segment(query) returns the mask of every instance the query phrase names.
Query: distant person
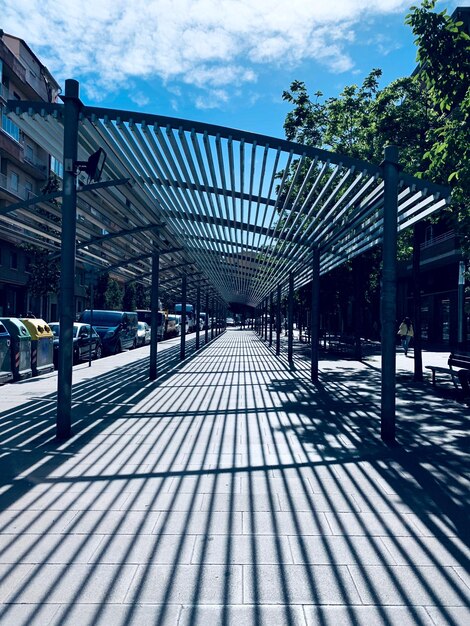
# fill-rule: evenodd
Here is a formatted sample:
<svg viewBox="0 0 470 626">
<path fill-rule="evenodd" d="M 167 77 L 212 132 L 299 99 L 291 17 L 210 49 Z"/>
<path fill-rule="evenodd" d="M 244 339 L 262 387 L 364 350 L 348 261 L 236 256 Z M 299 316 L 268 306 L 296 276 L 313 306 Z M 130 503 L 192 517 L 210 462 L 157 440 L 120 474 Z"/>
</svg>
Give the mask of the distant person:
<svg viewBox="0 0 470 626">
<path fill-rule="evenodd" d="M 413 326 L 410 318 L 406 316 L 400 325 L 397 333 L 400 337 L 402 346 L 406 357 L 411 339 L 414 335 Z"/>
</svg>

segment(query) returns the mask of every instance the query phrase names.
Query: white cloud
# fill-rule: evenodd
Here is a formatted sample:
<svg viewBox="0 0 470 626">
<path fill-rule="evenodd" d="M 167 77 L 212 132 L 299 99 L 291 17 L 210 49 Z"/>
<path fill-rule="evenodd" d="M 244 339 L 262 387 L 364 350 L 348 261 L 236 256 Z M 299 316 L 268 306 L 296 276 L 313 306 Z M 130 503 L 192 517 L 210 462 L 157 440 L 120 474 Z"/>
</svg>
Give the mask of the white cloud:
<svg viewBox="0 0 470 626">
<path fill-rule="evenodd" d="M 133 79 L 161 79 L 168 85 L 176 80 L 206 92 L 199 95 L 198 106 L 207 107 L 223 102 L 229 91 L 248 83 L 255 83 L 261 67 L 271 63 L 275 67 L 294 66 L 308 59 L 315 59 L 335 73 L 349 70 L 355 66 L 347 51 L 347 46 L 354 38 L 354 29 L 364 17 L 406 10 L 410 0 L 335 0 L 333 5 L 323 0 L 182 0 L 81 0 L 2 0 L 2 26 L 5 31 L 25 40 L 60 81 L 70 77 L 79 78 L 89 97 L 99 99 L 131 84 Z M 144 103 L 144 95 L 135 94 L 129 89 L 129 95 L 138 103 Z"/>
</svg>

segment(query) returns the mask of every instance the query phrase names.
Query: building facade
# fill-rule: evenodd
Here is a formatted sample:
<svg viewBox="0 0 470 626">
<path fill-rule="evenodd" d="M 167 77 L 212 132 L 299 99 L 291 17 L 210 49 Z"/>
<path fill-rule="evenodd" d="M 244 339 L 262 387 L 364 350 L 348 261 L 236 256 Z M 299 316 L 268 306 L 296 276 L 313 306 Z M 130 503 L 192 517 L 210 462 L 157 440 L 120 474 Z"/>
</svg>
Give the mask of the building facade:
<svg viewBox="0 0 470 626">
<path fill-rule="evenodd" d="M 54 161 L 43 147 L 34 141 L 18 128 L 6 115 L 6 105 L 8 100 L 31 100 L 49 102 L 55 102 L 60 91 L 59 85 L 46 68 L 23 40 L 0 31 L 0 208 L 28 199 L 41 193 L 48 181 Z M 13 217 L 9 218 L 8 214 L 0 220 L 0 316 L 17 316 L 34 310 L 39 315 L 46 315 L 49 319 L 53 306 L 57 307 L 57 302 L 45 302 L 46 298 L 34 298 L 28 289 L 30 256 L 26 246 L 40 244 L 41 226 L 38 220 L 36 238 L 30 231 L 29 235 L 16 225 Z"/>
</svg>

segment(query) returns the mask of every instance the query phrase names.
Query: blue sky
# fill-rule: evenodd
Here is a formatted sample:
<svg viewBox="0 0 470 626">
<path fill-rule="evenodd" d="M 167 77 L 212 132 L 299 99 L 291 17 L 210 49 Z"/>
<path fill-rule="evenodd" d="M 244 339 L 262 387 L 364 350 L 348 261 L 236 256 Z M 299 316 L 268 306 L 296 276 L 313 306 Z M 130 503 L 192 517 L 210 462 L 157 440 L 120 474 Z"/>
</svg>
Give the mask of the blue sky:
<svg viewBox="0 0 470 626">
<path fill-rule="evenodd" d="M 383 86 L 399 76 L 408 75 L 414 69 L 416 52 L 411 31 L 404 21 L 412 0 L 336 0 L 332 3 L 322 0 L 131 0 L 3 0 L 1 26 L 6 32 L 24 39 L 62 86 L 67 77 L 80 81 L 82 99 L 86 104 L 186 118 L 283 137 L 283 122 L 290 107 L 281 100 L 282 93 L 295 78 L 304 81 L 310 92 L 322 91 L 326 97 L 338 95 L 345 85 L 360 83 L 373 67 L 383 69 Z M 445 0 L 437 3 L 437 9 L 451 12 L 458 6 L 469 6 L 470 0 Z"/>
</svg>

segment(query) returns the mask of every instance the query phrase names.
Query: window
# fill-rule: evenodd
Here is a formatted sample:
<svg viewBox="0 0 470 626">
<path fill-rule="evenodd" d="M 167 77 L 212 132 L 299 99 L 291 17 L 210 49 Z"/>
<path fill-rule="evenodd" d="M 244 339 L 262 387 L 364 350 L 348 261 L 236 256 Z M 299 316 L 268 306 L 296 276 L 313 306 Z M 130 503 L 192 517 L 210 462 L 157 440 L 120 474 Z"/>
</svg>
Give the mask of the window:
<svg viewBox="0 0 470 626">
<path fill-rule="evenodd" d="M 19 177 L 17 173 L 15 172 L 11 172 L 10 175 L 10 186 L 13 191 L 17 192 L 19 188 Z"/>
<path fill-rule="evenodd" d="M 10 120 L 7 116 L 3 107 L 1 109 L 1 120 L 2 118 L 1 125 L 2 129 L 14 139 L 19 142 L 20 134 L 19 127 Z"/>
<path fill-rule="evenodd" d="M 18 256 L 16 252 L 12 251 L 10 253 L 10 268 L 13 269 L 18 269 Z"/>
<path fill-rule="evenodd" d="M 25 159 L 30 162 L 33 163 L 34 161 L 34 154 L 32 146 L 31 146 L 28 144 L 26 144 L 25 149 Z"/>
<path fill-rule="evenodd" d="M 34 195 L 32 189 L 32 183 L 28 181 L 26 181 L 25 184 L 26 198 L 28 199 L 32 197 Z"/>
<path fill-rule="evenodd" d="M 59 161 L 53 156 L 51 156 L 51 160 L 50 167 L 51 171 L 56 174 L 59 178 L 63 178 L 63 164 Z"/>
</svg>

